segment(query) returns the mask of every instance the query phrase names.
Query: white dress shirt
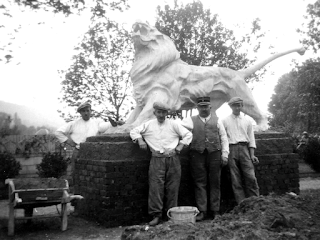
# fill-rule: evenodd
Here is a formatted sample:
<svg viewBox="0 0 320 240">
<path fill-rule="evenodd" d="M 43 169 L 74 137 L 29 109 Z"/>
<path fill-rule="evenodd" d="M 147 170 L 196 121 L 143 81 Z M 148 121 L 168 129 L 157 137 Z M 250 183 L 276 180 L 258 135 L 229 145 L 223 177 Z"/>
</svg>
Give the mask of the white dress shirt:
<svg viewBox="0 0 320 240">
<path fill-rule="evenodd" d="M 85 142 L 87 137 L 95 136 L 106 131 L 106 130 L 112 126 L 110 122 L 106 122 L 101 119 L 91 118 L 87 121 L 86 121 L 81 118 L 78 119 L 73 121 L 72 121 L 61 127 L 56 130 L 55 135 L 59 141 L 61 143 L 65 142 L 68 138 L 68 136 L 77 144 L 76 148 L 79 148 L 80 144 L 81 143 Z"/>
<path fill-rule="evenodd" d="M 220 119 L 218 119 L 217 128 L 218 128 L 221 144 L 222 151 L 221 149 L 222 156 L 228 158 L 229 152 L 229 145 L 227 135 L 224 127 Z M 192 131 L 194 126 L 193 121 L 191 117 L 188 117 L 183 119 L 181 124 L 185 127 L 191 131 Z M 198 115 L 198 116 L 204 123 L 208 121 L 211 117 L 211 113 L 207 118 L 203 118 Z"/>
<path fill-rule="evenodd" d="M 192 134 L 178 122 L 174 120 L 170 119 L 166 119 L 161 125 L 157 119 L 152 119 L 135 128 L 130 131 L 130 135 L 133 141 L 143 137 L 146 142 L 152 151 L 158 152 L 160 153 L 167 154 L 173 151 L 178 146 L 179 142 L 185 145 L 189 145 L 192 139 Z M 179 140 L 181 136 L 182 140 Z"/>
<path fill-rule="evenodd" d="M 241 115 L 237 116 L 233 114 L 229 115 L 229 116 L 222 120 L 224 126 L 228 136 L 229 144 L 236 144 L 240 142 L 248 142 L 248 146 L 256 149 L 256 145 L 253 128 L 252 124 L 250 120 L 244 116 Z"/>
</svg>

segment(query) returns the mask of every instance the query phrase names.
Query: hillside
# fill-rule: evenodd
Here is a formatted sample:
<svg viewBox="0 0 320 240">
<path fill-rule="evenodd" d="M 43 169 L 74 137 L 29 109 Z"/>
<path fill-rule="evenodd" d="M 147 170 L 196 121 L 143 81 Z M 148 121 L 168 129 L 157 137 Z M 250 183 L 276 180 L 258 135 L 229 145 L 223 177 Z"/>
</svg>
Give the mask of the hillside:
<svg viewBox="0 0 320 240">
<path fill-rule="evenodd" d="M 19 105 L 2 101 L 0 101 L 0 112 L 4 112 L 11 115 L 12 117 L 16 113 L 21 120 L 23 124 L 29 127 L 29 126 L 33 126 L 37 127 L 40 126 L 47 126 L 51 128 L 56 128 L 63 124 L 65 122 L 64 121 L 54 109 L 51 110 L 50 108 L 46 109 L 38 109 L 21 105 Z"/>
</svg>

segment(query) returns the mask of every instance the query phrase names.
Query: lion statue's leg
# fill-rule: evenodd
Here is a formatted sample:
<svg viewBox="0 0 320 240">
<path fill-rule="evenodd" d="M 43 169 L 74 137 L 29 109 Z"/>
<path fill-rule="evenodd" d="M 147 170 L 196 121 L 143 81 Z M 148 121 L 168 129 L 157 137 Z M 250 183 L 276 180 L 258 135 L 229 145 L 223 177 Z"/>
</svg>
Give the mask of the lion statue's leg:
<svg viewBox="0 0 320 240">
<path fill-rule="evenodd" d="M 125 124 L 132 124 L 137 118 L 143 109 L 141 106 L 136 105 L 135 109 L 133 111 L 130 115 L 128 119 Z"/>
</svg>

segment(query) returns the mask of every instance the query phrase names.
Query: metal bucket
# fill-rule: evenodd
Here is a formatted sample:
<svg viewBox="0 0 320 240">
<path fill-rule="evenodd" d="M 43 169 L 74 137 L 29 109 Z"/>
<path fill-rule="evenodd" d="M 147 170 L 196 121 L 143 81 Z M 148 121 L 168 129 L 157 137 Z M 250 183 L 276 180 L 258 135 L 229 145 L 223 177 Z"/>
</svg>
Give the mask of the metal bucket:
<svg viewBox="0 0 320 240">
<path fill-rule="evenodd" d="M 189 223 L 195 223 L 196 221 L 196 217 L 199 212 L 199 211 L 196 207 L 186 206 L 180 206 L 178 207 L 174 207 L 169 209 L 167 213 L 167 215 L 173 222 L 177 224 Z"/>
</svg>

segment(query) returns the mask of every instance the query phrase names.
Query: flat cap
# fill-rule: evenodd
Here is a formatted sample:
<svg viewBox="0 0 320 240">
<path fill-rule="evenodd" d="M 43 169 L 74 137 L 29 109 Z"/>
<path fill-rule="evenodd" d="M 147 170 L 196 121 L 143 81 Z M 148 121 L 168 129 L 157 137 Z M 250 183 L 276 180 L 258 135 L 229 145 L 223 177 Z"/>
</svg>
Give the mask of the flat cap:
<svg viewBox="0 0 320 240">
<path fill-rule="evenodd" d="M 87 100 L 83 102 L 78 106 L 77 111 L 78 112 L 83 108 L 90 106 L 91 109 L 91 104 L 89 100 Z"/>
<path fill-rule="evenodd" d="M 308 135 L 308 132 L 304 131 L 303 134 L 304 135 Z"/>
<path fill-rule="evenodd" d="M 198 98 L 197 99 L 197 105 L 210 105 L 210 97 L 200 97 Z"/>
<path fill-rule="evenodd" d="M 234 97 L 230 99 L 228 103 L 229 107 L 230 106 L 234 104 L 243 103 L 243 100 L 239 97 Z"/>
<path fill-rule="evenodd" d="M 154 109 L 163 110 L 169 111 L 170 109 L 168 105 L 162 102 L 154 102 L 153 107 Z"/>
</svg>

